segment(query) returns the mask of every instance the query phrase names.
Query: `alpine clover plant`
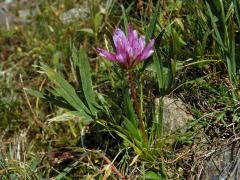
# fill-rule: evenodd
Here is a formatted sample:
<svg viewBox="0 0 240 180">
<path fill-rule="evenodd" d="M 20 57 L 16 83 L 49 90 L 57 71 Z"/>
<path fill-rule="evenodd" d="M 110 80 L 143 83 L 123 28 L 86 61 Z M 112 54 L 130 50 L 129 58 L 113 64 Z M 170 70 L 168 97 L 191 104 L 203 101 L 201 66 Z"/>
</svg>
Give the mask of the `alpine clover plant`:
<svg viewBox="0 0 240 180">
<path fill-rule="evenodd" d="M 146 44 L 145 36 L 142 36 L 138 37 L 138 34 L 136 30 L 133 30 L 132 26 L 129 23 L 128 28 L 128 35 L 126 36 L 124 32 L 119 28 L 116 28 L 113 35 L 113 41 L 115 46 L 116 52 L 117 53 L 113 53 L 106 50 L 105 49 L 97 48 L 99 55 L 111 61 L 119 63 L 121 67 L 127 71 L 128 75 L 128 79 L 129 87 L 131 91 L 132 100 L 134 105 L 134 108 L 138 118 L 141 132 L 144 137 L 146 137 L 145 129 L 144 124 L 142 117 L 139 103 L 137 98 L 136 87 L 135 85 L 133 76 L 132 71 L 136 66 L 138 63 L 147 59 L 153 54 L 154 50 L 154 39 L 150 40 L 148 44 Z"/>
</svg>

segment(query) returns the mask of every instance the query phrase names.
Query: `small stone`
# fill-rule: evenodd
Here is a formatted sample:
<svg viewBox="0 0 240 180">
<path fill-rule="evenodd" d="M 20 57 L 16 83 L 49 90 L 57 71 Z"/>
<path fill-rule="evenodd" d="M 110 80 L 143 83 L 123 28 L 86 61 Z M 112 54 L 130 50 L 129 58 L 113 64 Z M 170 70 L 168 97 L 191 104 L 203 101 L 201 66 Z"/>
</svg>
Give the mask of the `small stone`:
<svg viewBox="0 0 240 180">
<path fill-rule="evenodd" d="M 90 11 L 88 7 L 87 3 L 85 3 L 79 6 L 80 7 L 73 8 L 69 10 L 62 13 L 59 17 L 63 24 L 68 24 L 77 20 L 85 20 L 89 19 L 90 15 Z"/>
<path fill-rule="evenodd" d="M 163 100 L 163 116 L 164 132 L 169 133 L 179 130 L 184 131 L 185 129 L 184 127 L 188 121 L 189 120 L 193 119 L 192 115 L 191 114 L 187 109 L 186 105 L 184 104 L 182 100 L 178 99 L 171 98 L 167 97 L 164 97 Z M 158 98 L 156 99 L 155 100 L 155 105 L 159 104 L 160 99 Z"/>
<path fill-rule="evenodd" d="M 27 20 L 31 14 L 31 13 L 30 9 L 22 9 L 24 10 L 20 10 L 18 11 L 19 17 L 20 18 L 24 20 Z"/>
<path fill-rule="evenodd" d="M 0 4 L 0 26 L 4 26 L 8 29 L 9 29 L 9 25 L 12 21 L 12 17 L 14 17 L 9 13 L 8 8 L 5 4 Z"/>
</svg>

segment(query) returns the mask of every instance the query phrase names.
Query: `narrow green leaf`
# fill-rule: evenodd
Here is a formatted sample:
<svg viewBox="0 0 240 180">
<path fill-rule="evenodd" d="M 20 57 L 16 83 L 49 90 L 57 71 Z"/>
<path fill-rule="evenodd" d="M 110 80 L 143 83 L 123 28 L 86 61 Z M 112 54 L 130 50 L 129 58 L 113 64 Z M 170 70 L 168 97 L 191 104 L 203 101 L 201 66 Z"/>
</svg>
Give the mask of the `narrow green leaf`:
<svg viewBox="0 0 240 180">
<path fill-rule="evenodd" d="M 156 26 L 158 18 L 160 11 L 160 1 L 158 1 L 156 6 L 154 10 L 154 13 L 150 21 L 150 23 L 149 27 L 146 31 L 146 40 L 148 41 L 153 38 L 154 33 Z M 150 63 L 150 61 L 144 61 L 141 71 L 143 71 Z"/>
<path fill-rule="evenodd" d="M 94 34 L 93 30 L 89 28 L 82 28 L 76 31 L 81 32 L 82 32 L 87 34 L 93 36 Z"/>
<path fill-rule="evenodd" d="M 33 96 L 40 98 L 45 99 L 45 98 L 44 94 L 38 91 L 26 88 L 23 89 L 26 90 L 27 93 Z"/>
<path fill-rule="evenodd" d="M 85 98 L 87 102 L 88 106 L 90 109 L 92 113 L 92 114 L 96 115 L 97 113 L 97 111 L 94 105 L 97 106 L 95 98 L 95 95 L 93 89 L 91 75 L 91 70 L 90 66 L 89 61 L 85 52 L 82 48 L 81 48 L 79 52 L 79 56 L 77 61 L 77 65 L 79 69 L 80 72 L 81 82 L 82 87 Z"/>
<path fill-rule="evenodd" d="M 137 146 L 136 144 L 131 141 L 131 139 L 129 139 L 129 137 L 125 135 L 125 134 L 120 131 L 115 130 L 116 134 L 129 144 L 134 150 L 138 155 L 142 155 L 143 153 L 142 149 Z"/>
<path fill-rule="evenodd" d="M 160 47 L 161 43 L 165 30 L 164 28 L 157 36 L 155 39 L 155 43 L 154 46 L 156 47 Z"/>
<path fill-rule="evenodd" d="M 235 13 L 237 20 L 238 25 L 240 28 L 240 11 L 239 4 L 237 0 L 233 0 L 233 4 L 235 12 Z"/>
<path fill-rule="evenodd" d="M 128 36 L 128 25 L 129 23 L 127 14 L 125 9 L 123 5 L 121 5 L 122 13 L 122 15 L 124 23 L 125 34 Z"/>
<path fill-rule="evenodd" d="M 100 27 L 102 23 L 102 16 L 101 12 L 99 12 L 95 14 L 94 21 L 94 30 L 96 34 L 98 32 Z"/>
<path fill-rule="evenodd" d="M 126 10 L 123 5 L 119 5 L 121 6 L 122 14 L 120 20 L 121 22 L 123 18 L 124 25 L 125 33 L 127 36 L 128 34 L 128 26 L 129 22 L 127 14 L 128 14 L 128 13 L 131 9 L 134 3 L 133 1 L 128 7 Z"/>
<path fill-rule="evenodd" d="M 49 67 L 47 65 L 41 64 L 41 69 L 45 72 L 52 82 L 56 84 L 59 88 L 58 90 L 57 88 L 58 93 L 70 104 L 77 110 L 81 112 L 84 111 L 88 114 L 91 114 L 89 110 L 80 99 L 77 95 L 73 87 L 59 74 L 54 71 Z"/>
<path fill-rule="evenodd" d="M 152 171 L 147 171 L 145 174 L 145 180 L 161 180 L 161 179 L 158 174 Z"/>
<path fill-rule="evenodd" d="M 217 21 L 219 20 L 215 17 L 217 16 L 214 16 L 208 3 L 206 2 L 207 7 L 209 15 L 211 19 L 211 22 L 216 36 L 215 40 L 216 38 L 216 40 L 221 46 L 225 51 L 226 49 L 226 48 L 224 44 L 221 36 L 219 31 L 217 27 L 216 21 Z"/>
<path fill-rule="evenodd" d="M 59 116 L 54 117 L 50 119 L 47 120 L 50 122 L 63 122 L 71 120 L 78 120 L 85 125 L 87 125 L 91 123 L 92 121 L 91 117 L 89 116 L 86 118 L 82 118 L 80 117 L 84 117 L 87 115 L 85 114 L 81 114 L 81 112 L 77 111 L 70 111 L 68 112 L 67 112 Z"/>
<path fill-rule="evenodd" d="M 154 129 L 155 131 L 154 135 L 155 134 L 157 138 L 162 138 L 163 132 L 163 106 L 164 106 L 162 98 L 161 99 L 160 97 L 159 102 L 155 102 L 155 110 L 154 115 L 155 123 L 154 121 L 155 127 Z"/>
<path fill-rule="evenodd" d="M 126 118 L 124 118 L 124 126 L 129 134 L 130 136 L 131 134 L 131 139 L 135 140 L 134 139 L 140 142 L 142 142 L 143 139 L 142 138 L 137 124 L 131 121 Z"/>
<path fill-rule="evenodd" d="M 128 89 L 126 89 L 123 94 L 124 98 L 123 96 L 124 100 L 124 107 L 126 114 L 127 118 L 136 125 L 137 125 L 136 116 L 133 106 L 129 93 Z"/>
<path fill-rule="evenodd" d="M 53 65 L 54 70 L 57 70 L 59 67 L 60 54 L 61 53 L 57 52 L 53 55 L 53 63 L 52 61 Z"/>
<path fill-rule="evenodd" d="M 159 52 L 159 48 L 157 48 L 159 47 L 155 48 L 155 52 L 156 52 L 153 56 L 153 63 L 155 64 L 153 64 L 156 70 L 157 78 L 158 85 L 159 89 L 160 95 L 163 96 L 165 92 L 166 79 L 164 77 L 164 69 L 163 64 L 161 60 Z"/>
<path fill-rule="evenodd" d="M 160 1 L 158 1 L 156 6 L 154 10 L 154 14 L 153 15 L 150 22 L 150 25 L 146 32 L 147 32 L 146 37 L 147 42 L 149 40 L 153 37 L 153 34 L 155 30 L 159 14 L 160 14 Z"/>
<path fill-rule="evenodd" d="M 57 97 L 46 95 L 47 94 L 34 90 L 30 89 L 26 89 L 25 87 L 26 92 L 29 94 L 38 98 L 41 98 L 43 101 L 52 103 L 53 104 L 62 108 L 64 108 L 70 110 L 74 110 L 76 109 L 69 104 L 62 98 L 61 97 Z M 54 92 L 53 89 L 51 92 Z M 54 95 L 53 93 L 51 94 Z"/>
</svg>

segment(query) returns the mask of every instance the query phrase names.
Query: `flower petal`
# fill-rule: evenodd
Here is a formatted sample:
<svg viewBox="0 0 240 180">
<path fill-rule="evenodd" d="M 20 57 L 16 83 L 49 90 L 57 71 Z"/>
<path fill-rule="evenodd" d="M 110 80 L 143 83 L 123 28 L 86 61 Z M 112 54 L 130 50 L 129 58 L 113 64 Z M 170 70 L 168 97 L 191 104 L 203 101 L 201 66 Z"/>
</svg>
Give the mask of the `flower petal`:
<svg viewBox="0 0 240 180">
<path fill-rule="evenodd" d="M 154 51 L 153 49 L 154 43 L 154 39 L 152 39 L 148 44 L 138 56 L 136 59 L 137 61 L 141 61 L 146 59 L 151 56 Z"/>
<path fill-rule="evenodd" d="M 124 33 L 121 29 L 117 28 L 114 33 L 113 38 L 114 44 L 116 48 L 117 52 L 119 49 L 119 48 L 123 48 L 124 47 L 127 45 L 127 39 Z"/>
<path fill-rule="evenodd" d="M 139 46 L 139 50 L 142 52 L 146 44 L 146 41 L 144 36 L 141 36 L 138 40 Z"/>
<path fill-rule="evenodd" d="M 128 35 L 126 38 L 125 32 L 118 28 L 116 28 L 113 35 L 113 39 L 116 51 L 116 53 L 114 54 L 103 49 L 98 48 L 97 50 L 101 56 L 102 56 L 112 61 L 118 62 L 120 64 L 125 68 L 128 69 L 128 68 L 132 68 L 136 65 L 141 61 L 148 58 L 150 56 L 151 56 L 154 51 L 153 49 L 154 43 L 154 39 L 152 40 L 146 45 L 145 37 L 144 36 L 138 37 L 138 34 L 136 30 L 133 30 L 132 26 L 129 23 L 128 30 Z"/>
<path fill-rule="evenodd" d="M 138 42 L 138 35 L 136 30 L 133 30 L 131 25 L 129 23 L 128 30 L 128 42 L 130 46 L 134 46 L 134 44 L 137 40 Z"/>
<path fill-rule="evenodd" d="M 125 46 L 122 45 L 121 39 L 118 39 L 117 43 L 119 44 L 117 48 L 116 46 L 116 52 L 117 50 L 116 54 L 116 58 L 119 62 L 123 63 L 125 61 L 129 58 L 128 50 L 128 46 L 127 45 Z M 122 58 L 117 58 L 120 57 Z"/>
<path fill-rule="evenodd" d="M 97 48 L 97 50 L 100 56 L 104 57 L 112 61 L 117 61 L 116 56 L 117 55 L 112 54 L 114 53 L 108 52 L 109 51 L 103 49 Z"/>
<path fill-rule="evenodd" d="M 119 63 L 125 66 L 127 66 L 128 63 L 126 58 L 121 54 L 117 54 L 119 55 L 116 55 L 116 58 L 118 62 Z"/>
<path fill-rule="evenodd" d="M 134 55 L 133 58 L 134 60 L 141 54 L 144 49 L 145 45 L 145 38 L 146 37 L 142 36 L 133 44 Z"/>
<path fill-rule="evenodd" d="M 129 45 L 125 34 L 124 33 L 121 29 L 117 28 L 114 33 L 113 38 L 114 44 L 116 48 L 116 58 L 118 62 L 122 64 L 126 64 L 127 63 L 127 59 L 129 59 L 129 55 L 128 53 L 129 49 Z"/>
</svg>

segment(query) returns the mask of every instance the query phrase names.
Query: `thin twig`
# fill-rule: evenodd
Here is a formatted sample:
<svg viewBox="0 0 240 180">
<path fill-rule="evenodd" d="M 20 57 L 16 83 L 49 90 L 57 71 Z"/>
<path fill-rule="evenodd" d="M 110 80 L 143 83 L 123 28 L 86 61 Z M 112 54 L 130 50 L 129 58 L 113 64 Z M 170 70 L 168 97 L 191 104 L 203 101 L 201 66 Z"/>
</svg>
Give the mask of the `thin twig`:
<svg viewBox="0 0 240 180">
<path fill-rule="evenodd" d="M 112 161 L 102 153 L 98 152 L 98 153 L 101 157 L 107 164 L 111 166 L 112 171 L 122 180 L 126 179 L 124 177 L 118 170 L 114 165 Z"/>
</svg>

